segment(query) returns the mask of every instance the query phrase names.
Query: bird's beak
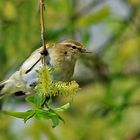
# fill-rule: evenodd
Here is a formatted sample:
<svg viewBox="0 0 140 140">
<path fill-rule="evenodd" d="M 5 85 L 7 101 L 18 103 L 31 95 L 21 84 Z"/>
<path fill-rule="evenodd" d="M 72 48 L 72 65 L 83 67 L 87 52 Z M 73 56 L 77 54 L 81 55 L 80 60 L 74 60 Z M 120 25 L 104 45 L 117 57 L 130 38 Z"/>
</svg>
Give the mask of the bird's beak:
<svg viewBox="0 0 140 140">
<path fill-rule="evenodd" d="M 80 53 L 93 53 L 91 52 L 84 48 L 83 47 L 80 51 L 82 52 Z"/>
</svg>

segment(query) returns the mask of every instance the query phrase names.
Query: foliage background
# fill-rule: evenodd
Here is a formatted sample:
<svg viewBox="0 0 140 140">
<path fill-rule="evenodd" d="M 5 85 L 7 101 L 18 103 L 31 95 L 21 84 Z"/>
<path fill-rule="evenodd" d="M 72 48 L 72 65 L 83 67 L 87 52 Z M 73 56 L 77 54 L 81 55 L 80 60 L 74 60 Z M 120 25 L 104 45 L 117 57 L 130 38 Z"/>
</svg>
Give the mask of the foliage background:
<svg viewBox="0 0 140 140">
<path fill-rule="evenodd" d="M 93 51 L 93 54 L 84 56 L 78 61 L 74 78 L 78 81 L 82 88 L 78 95 L 73 97 L 74 99 L 71 108 L 62 115 L 66 122 L 67 123 L 59 125 L 57 128 L 52 129 L 50 123 L 48 122 L 33 120 L 24 125 L 20 120 L 0 114 L 1 123 L 0 128 L 0 139 L 3 140 L 11 139 L 16 140 L 23 139 L 41 140 L 45 139 L 54 140 L 94 140 L 134 140 L 140 138 L 140 114 L 139 110 L 140 102 L 140 62 L 140 4 L 139 0 L 57 0 L 45 0 L 46 7 L 45 16 L 46 38 L 48 42 L 54 42 L 69 38 L 74 38 L 82 41 L 89 50 Z M 2 80 L 13 73 L 29 55 L 32 51 L 40 46 L 40 35 L 39 22 L 38 1 L 36 0 L 0 0 L 0 65 L 1 71 L 0 76 L 0 80 Z M 12 99 L 5 103 L 5 107 L 9 107 L 14 110 L 25 110 L 27 106 L 23 99 Z M 71 98 L 62 98 L 61 97 L 58 102 L 65 102 Z"/>
</svg>

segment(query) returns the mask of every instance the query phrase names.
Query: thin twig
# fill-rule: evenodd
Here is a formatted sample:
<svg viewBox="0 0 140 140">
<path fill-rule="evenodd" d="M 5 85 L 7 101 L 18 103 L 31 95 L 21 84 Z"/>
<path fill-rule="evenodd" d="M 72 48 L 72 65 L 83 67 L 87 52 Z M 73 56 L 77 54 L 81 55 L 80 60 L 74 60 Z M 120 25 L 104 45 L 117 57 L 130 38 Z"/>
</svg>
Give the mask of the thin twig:
<svg viewBox="0 0 140 140">
<path fill-rule="evenodd" d="M 44 4 L 44 0 L 40 0 L 40 26 L 41 36 L 41 40 L 43 48 L 42 53 L 41 51 L 42 59 L 42 64 L 45 65 L 46 64 L 45 61 L 45 57 L 47 52 L 45 44 L 45 34 L 44 21 L 44 12 L 45 8 Z"/>
<path fill-rule="evenodd" d="M 45 99 L 41 106 L 42 107 L 44 107 L 44 105 L 47 105 L 47 108 L 49 108 L 46 102 L 47 102 L 48 98 L 49 97 L 45 97 Z"/>
</svg>

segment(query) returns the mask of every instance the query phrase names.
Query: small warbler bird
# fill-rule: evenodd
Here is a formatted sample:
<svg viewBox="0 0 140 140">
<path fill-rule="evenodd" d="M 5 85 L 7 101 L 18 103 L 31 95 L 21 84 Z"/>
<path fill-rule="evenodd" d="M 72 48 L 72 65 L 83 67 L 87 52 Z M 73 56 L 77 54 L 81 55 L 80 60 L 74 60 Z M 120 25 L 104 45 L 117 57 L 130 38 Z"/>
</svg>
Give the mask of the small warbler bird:
<svg viewBox="0 0 140 140">
<path fill-rule="evenodd" d="M 54 80 L 69 81 L 70 81 L 74 71 L 75 63 L 78 57 L 81 53 L 86 53 L 87 51 L 83 46 L 82 44 L 75 40 L 66 40 L 52 45 L 46 44 L 46 46 L 47 52 L 45 53 L 46 59 L 46 63 L 48 67 L 53 67 L 54 69 L 53 73 L 52 71 L 52 76 Z M 22 95 L 29 94 L 33 92 L 33 89 L 38 82 L 37 70 L 39 70 L 42 66 L 41 55 L 42 47 L 40 47 L 40 48 L 34 51 L 29 58 L 27 58 L 18 71 L 17 71 L 7 80 L 0 83 L 0 97 L 2 97 L 5 95 L 9 95 L 13 94 L 18 95 Z"/>
</svg>

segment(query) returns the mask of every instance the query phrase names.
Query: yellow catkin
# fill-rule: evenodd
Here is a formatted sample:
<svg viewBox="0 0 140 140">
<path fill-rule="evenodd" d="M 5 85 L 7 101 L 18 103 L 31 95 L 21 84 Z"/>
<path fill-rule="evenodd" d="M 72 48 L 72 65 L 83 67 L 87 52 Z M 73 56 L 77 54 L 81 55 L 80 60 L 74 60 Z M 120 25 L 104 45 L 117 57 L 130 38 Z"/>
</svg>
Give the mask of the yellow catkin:
<svg viewBox="0 0 140 140">
<path fill-rule="evenodd" d="M 47 67 L 42 67 L 39 71 L 39 76 L 38 74 L 39 78 L 39 81 L 38 88 L 41 94 L 49 94 L 50 90 L 50 84 L 52 81 L 52 79 L 49 73 L 49 71 Z"/>
<path fill-rule="evenodd" d="M 40 94 L 43 94 L 47 96 L 56 96 L 61 95 L 66 96 L 71 95 L 75 93 L 76 93 L 79 88 L 79 86 L 77 82 L 73 81 L 69 82 L 55 81 L 52 79 L 50 72 L 47 67 L 42 67 L 39 71 L 39 82 L 37 87 L 39 91 Z"/>
<path fill-rule="evenodd" d="M 74 81 L 68 82 L 64 82 L 58 81 L 60 82 L 56 82 L 54 86 L 55 91 L 57 94 L 65 96 L 73 94 L 76 92 L 77 92 L 78 88 L 79 90 L 79 85 Z"/>
</svg>

